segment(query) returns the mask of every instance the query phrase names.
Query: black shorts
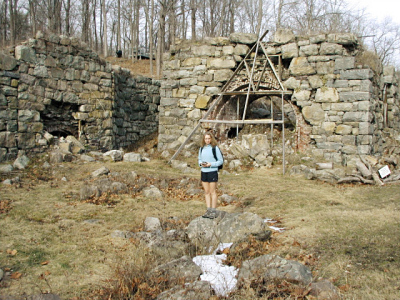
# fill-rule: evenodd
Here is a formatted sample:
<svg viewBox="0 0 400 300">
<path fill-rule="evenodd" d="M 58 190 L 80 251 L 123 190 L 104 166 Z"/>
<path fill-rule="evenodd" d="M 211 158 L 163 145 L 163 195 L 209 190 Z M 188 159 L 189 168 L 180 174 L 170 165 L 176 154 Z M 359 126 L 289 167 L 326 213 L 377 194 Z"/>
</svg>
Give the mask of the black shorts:
<svg viewBox="0 0 400 300">
<path fill-rule="evenodd" d="M 204 182 L 218 182 L 218 171 L 215 171 L 211 172 L 201 172 L 201 181 Z"/>
</svg>

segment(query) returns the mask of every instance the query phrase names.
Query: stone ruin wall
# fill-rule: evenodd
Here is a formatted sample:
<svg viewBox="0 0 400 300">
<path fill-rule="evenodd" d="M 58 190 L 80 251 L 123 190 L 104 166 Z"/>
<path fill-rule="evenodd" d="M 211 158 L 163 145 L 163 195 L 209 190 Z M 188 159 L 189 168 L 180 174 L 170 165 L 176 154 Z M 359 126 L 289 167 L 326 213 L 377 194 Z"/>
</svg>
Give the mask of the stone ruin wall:
<svg viewBox="0 0 400 300">
<path fill-rule="evenodd" d="M 130 71 L 106 62 L 77 39 L 53 35 L 46 38 L 39 33 L 35 38 L 4 53 L 0 53 L 0 161 L 14 159 L 20 150 L 27 152 L 40 152 L 50 147 L 47 132 L 55 136 L 73 135 L 89 149 L 106 150 L 129 146 L 142 137 L 156 131 L 158 127 L 158 106 L 160 99 L 160 82 L 140 76 L 133 76 Z"/>
<path fill-rule="evenodd" d="M 296 131 L 300 134 L 297 147 L 306 140 L 307 146 L 314 154 L 332 162 L 344 165 L 359 155 L 382 154 L 385 150 L 385 141 L 388 136 L 399 139 L 399 81 L 393 67 L 384 67 L 382 74 L 375 74 L 373 70 L 359 62 L 358 58 L 362 51 L 356 36 L 352 34 L 323 34 L 306 38 L 296 37 L 290 32 L 282 30 L 277 32 L 270 42 L 265 44 L 269 55 L 281 54 L 283 63 L 282 80 L 286 89 L 293 92 L 288 100 L 294 108 L 297 120 Z M 256 41 L 256 36 L 233 34 L 228 38 L 210 38 L 202 43 L 190 44 L 182 43 L 165 55 L 164 76 L 161 87 L 161 99 L 159 121 L 159 150 L 174 152 L 182 144 L 201 118 L 222 87 L 231 76 L 251 45 Z M 202 130 L 198 130 L 192 140 L 196 142 Z M 387 105 L 387 122 L 383 121 Z"/>
</svg>

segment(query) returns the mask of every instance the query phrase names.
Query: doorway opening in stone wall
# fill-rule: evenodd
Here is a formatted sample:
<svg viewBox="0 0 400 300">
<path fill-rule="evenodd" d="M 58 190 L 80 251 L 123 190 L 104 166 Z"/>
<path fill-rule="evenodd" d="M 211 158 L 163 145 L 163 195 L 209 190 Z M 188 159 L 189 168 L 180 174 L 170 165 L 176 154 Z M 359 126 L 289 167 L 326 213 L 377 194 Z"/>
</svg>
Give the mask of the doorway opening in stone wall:
<svg viewBox="0 0 400 300">
<path fill-rule="evenodd" d="M 64 138 L 70 135 L 78 139 L 79 135 L 78 126 L 79 128 L 79 122 L 72 116 L 72 112 L 77 112 L 79 107 L 78 104 L 68 103 L 51 100 L 50 104 L 45 106 L 45 109 L 41 113 L 41 117 L 43 121 L 44 130 L 51 134 L 56 138 Z"/>
<path fill-rule="evenodd" d="M 290 103 L 290 98 L 286 95 L 283 100 L 280 96 L 270 95 L 250 95 L 244 119 L 248 121 L 248 124 L 220 123 L 208 123 L 204 124 L 208 129 L 212 130 L 220 141 L 224 141 L 237 138 L 244 133 L 248 134 L 253 132 L 267 134 L 274 130 L 276 134 L 282 131 L 282 124 L 276 123 L 272 123 L 283 119 L 285 129 L 293 131 L 296 127 L 296 113 Z M 211 115 L 217 120 L 223 121 L 232 120 L 238 120 L 242 119 L 245 107 L 246 97 L 243 95 L 234 95 L 222 100 L 220 104 Z M 257 124 L 257 121 L 270 120 L 271 124 Z M 284 118 L 281 117 L 283 112 Z"/>
</svg>

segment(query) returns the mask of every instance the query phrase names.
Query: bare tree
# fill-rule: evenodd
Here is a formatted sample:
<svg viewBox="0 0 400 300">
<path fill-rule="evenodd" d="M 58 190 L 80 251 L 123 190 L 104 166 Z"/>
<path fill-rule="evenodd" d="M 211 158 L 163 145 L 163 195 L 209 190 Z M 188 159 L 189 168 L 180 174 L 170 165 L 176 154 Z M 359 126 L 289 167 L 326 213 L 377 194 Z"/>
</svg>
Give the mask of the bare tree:
<svg viewBox="0 0 400 300">
<path fill-rule="evenodd" d="M 390 64 L 399 66 L 400 62 L 399 58 L 400 52 L 400 25 L 393 22 L 391 18 L 387 18 L 380 22 L 376 23 L 372 23 L 370 28 L 372 35 L 372 47 L 375 52 L 379 57 L 383 65 L 388 65 Z"/>
<path fill-rule="evenodd" d="M 121 4 L 120 0 L 118 0 L 117 3 L 117 14 L 118 12 L 117 21 L 117 43 L 116 48 L 117 50 L 121 50 Z"/>
<path fill-rule="evenodd" d="M 191 38 L 192 40 L 196 40 L 196 19 L 197 5 L 196 0 L 190 0 L 190 4 L 191 26 Z"/>
<path fill-rule="evenodd" d="M 82 15 L 81 13 L 82 19 L 82 31 L 81 37 L 84 42 L 88 43 L 89 41 L 89 33 L 90 21 L 89 4 L 89 0 L 82 0 Z"/>
<path fill-rule="evenodd" d="M 68 36 L 72 35 L 71 34 L 71 23 L 70 18 L 71 4 L 71 0 L 65 0 L 64 8 L 65 10 L 65 34 Z"/>
<path fill-rule="evenodd" d="M 102 0 L 102 6 L 103 24 L 103 53 L 104 57 L 107 57 L 108 55 L 107 42 L 107 18 L 106 5 L 105 1 L 107 0 Z"/>
</svg>

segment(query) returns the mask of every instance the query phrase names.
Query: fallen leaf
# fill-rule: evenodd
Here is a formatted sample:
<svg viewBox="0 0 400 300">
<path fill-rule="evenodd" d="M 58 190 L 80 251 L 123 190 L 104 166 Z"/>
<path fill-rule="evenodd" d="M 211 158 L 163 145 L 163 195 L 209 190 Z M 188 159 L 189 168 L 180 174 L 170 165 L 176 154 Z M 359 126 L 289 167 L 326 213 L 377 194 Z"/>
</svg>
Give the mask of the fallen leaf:
<svg viewBox="0 0 400 300">
<path fill-rule="evenodd" d="M 6 253 L 7 251 L 7 254 L 14 256 L 16 255 L 18 251 L 16 249 L 12 250 L 11 249 L 7 249 Z"/>
<path fill-rule="evenodd" d="M 50 262 L 49 261 L 45 261 L 40 264 L 42 265 L 46 265 Z"/>
<path fill-rule="evenodd" d="M 19 279 L 22 275 L 23 274 L 19 272 L 15 272 L 11 274 L 10 277 L 12 279 Z"/>
</svg>

